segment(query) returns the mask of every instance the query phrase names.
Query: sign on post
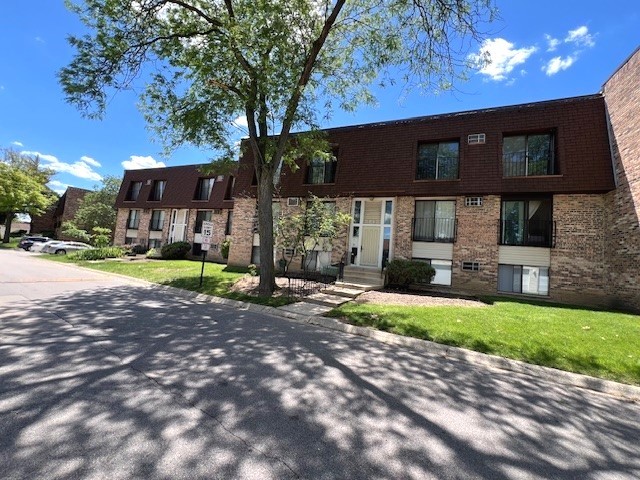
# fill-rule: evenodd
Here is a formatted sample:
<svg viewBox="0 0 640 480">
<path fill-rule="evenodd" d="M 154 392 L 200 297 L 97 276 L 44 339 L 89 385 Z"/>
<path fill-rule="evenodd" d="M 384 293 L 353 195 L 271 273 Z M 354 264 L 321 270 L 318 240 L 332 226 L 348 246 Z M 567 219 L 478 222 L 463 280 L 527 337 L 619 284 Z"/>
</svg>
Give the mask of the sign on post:
<svg viewBox="0 0 640 480">
<path fill-rule="evenodd" d="M 213 223 L 209 221 L 203 221 L 202 223 L 201 238 L 202 262 L 200 281 L 200 286 L 202 286 L 203 280 L 205 258 L 208 250 L 210 249 L 211 242 L 213 234 Z"/>
</svg>

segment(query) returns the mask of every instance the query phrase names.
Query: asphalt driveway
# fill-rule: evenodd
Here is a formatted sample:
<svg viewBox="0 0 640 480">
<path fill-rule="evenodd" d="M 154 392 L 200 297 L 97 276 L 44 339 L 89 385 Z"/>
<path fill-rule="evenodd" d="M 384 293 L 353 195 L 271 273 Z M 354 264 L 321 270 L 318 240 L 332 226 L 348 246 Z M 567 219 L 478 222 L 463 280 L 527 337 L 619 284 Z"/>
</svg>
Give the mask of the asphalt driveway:
<svg viewBox="0 0 640 480">
<path fill-rule="evenodd" d="M 640 405 L 522 375 L 406 350 L 364 339 L 247 311 L 193 301 L 147 286 L 68 267 L 33 286 L 19 272 L 57 268 L 58 264 L 0 250 L 0 269 L 11 264 L 12 275 L 3 270 L 0 285 L 0 470 L 2 478 L 310 478 L 495 478 L 640 478 Z"/>
</svg>

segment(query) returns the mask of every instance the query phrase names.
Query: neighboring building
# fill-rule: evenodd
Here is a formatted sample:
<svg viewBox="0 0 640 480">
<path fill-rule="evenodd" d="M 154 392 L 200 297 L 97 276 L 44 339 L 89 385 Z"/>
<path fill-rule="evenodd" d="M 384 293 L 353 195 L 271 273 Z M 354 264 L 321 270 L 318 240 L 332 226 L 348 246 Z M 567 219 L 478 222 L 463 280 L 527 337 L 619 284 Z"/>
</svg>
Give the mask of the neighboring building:
<svg viewBox="0 0 640 480">
<path fill-rule="evenodd" d="M 62 234 L 62 224 L 73 219 L 79 207 L 81 201 L 87 193 L 92 192 L 90 190 L 74 187 L 68 187 L 64 194 L 41 215 L 32 217 L 31 224 L 31 232 L 36 233 L 41 233 L 62 240 L 75 240 Z"/>
<path fill-rule="evenodd" d="M 206 165 L 190 165 L 173 167 L 126 171 L 119 194 L 116 201 L 117 217 L 114 244 L 138 244 L 153 248 L 159 248 L 168 243 L 179 241 L 186 241 L 192 244 L 192 255 L 201 255 L 201 229 L 203 221 L 212 221 L 214 225 L 214 234 L 207 258 L 219 261 L 223 260 L 220 254 L 220 245 L 230 233 L 233 219 L 233 206 L 232 191 L 234 175 L 219 175 L 202 173 L 200 169 Z"/>
</svg>

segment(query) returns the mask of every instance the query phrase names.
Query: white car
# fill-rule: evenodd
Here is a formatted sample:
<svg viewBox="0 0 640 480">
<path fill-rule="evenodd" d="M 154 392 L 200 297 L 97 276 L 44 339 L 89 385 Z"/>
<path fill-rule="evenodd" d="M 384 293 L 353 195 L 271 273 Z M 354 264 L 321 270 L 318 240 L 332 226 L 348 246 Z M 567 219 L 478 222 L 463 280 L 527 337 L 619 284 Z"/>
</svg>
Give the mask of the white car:
<svg viewBox="0 0 640 480">
<path fill-rule="evenodd" d="M 73 252 L 81 250 L 93 249 L 94 247 L 88 244 L 80 242 L 69 241 L 67 242 L 63 242 L 53 247 L 48 249 L 49 253 L 53 253 L 57 255 L 62 255 Z"/>
<path fill-rule="evenodd" d="M 33 252 L 48 253 L 49 251 L 48 249 L 52 247 L 61 243 L 62 243 L 62 241 L 56 240 L 49 240 L 49 241 L 41 243 L 35 243 L 30 247 L 29 251 Z"/>
</svg>

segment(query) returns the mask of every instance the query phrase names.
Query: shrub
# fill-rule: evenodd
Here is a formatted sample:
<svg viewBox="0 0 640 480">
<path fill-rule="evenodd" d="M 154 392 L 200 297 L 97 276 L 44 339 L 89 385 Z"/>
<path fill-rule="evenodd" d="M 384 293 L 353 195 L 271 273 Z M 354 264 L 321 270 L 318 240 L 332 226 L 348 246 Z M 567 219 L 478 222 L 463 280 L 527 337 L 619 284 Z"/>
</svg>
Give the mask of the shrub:
<svg viewBox="0 0 640 480">
<path fill-rule="evenodd" d="M 155 248 L 150 248 L 146 253 L 146 257 L 149 258 L 161 258 L 161 251 Z"/>
<path fill-rule="evenodd" d="M 187 242 L 177 242 L 165 245 L 161 249 L 161 254 L 163 259 L 175 260 L 182 259 L 186 258 L 187 253 L 191 250 L 191 245 Z"/>
<path fill-rule="evenodd" d="M 132 244 L 131 252 L 134 254 L 142 254 L 140 255 L 146 254 L 149 250 L 147 246 L 146 245 L 138 244 L 134 244 L 133 246 Z"/>
<path fill-rule="evenodd" d="M 119 258 L 124 256 L 126 250 L 121 247 L 104 247 L 100 248 L 82 250 L 69 254 L 68 258 L 75 260 L 83 261 L 98 260 L 103 260 L 107 258 Z"/>
<path fill-rule="evenodd" d="M 421 283 L 431 283 L 435 275 L 435 270 L 432 266 L 425 262 L 408 260 L 392 260 L 387 265 L 388 284 L 406 287 L 412 284 Z"/>
<path fill-rule="evenodd" d="M 229 239 L 225 239 L 222 243 L 220 249 L 221 256 L 225 259 L 227 259 L 228 258 L 231 242 Z"/>
</svg>

